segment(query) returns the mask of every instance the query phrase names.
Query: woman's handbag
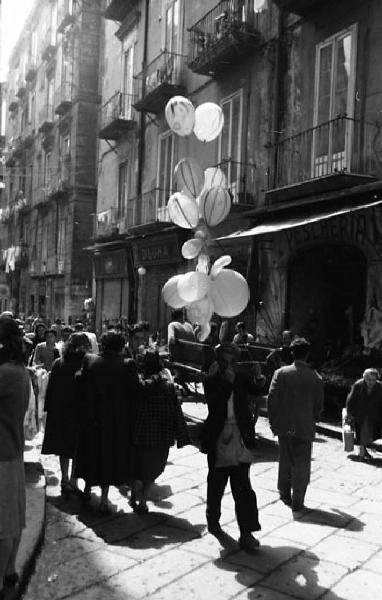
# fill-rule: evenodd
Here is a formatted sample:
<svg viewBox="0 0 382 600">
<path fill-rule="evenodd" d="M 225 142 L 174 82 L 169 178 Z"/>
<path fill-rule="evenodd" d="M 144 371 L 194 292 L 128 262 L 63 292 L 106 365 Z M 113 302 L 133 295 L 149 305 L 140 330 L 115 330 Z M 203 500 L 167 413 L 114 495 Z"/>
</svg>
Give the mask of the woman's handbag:
<svg viewBox="0 0 382 600">
<path fill-rule="evenodd" d="M 342 436 L 344 451 L 347 452 L 352 452 L 354 448 L 354 431 L 349 421 L 346 409 L 343 409 L 342 418 Z"/>
</svg>

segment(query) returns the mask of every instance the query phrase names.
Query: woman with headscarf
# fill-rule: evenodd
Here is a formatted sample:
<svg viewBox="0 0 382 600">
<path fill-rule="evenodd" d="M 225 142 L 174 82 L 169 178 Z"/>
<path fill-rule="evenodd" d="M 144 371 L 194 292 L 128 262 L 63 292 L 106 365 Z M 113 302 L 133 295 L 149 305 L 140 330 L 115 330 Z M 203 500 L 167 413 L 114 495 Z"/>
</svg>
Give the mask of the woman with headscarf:
<svg viewBox="0 0 382 600">
<path fill-rule="evenodd" d="M 79 413 L 76 393 L 75 378 L 76 372 L 80 370 L 84 356 L 90 349 L 90 343 L 85 333 L 72 333 L 63 350 L 63 356 L 55 361 L 51 372 L 46 392 L 44 409 L 47 413 L 46 426 L 42 449 L 42 454 L 53 454 L 59 456 L 61 472 L 61 494 L 67 494 L 71 492 L 78 493 L 77 482 L 72 470 L 72 475 L 70 479 L 68 474 L 69 468 L 69 461 L 75 457 L 79 427 Z"/>
<path fill-rule="evenodd" d="M 19 545 L 22 530 L 25 526 L 25 484 L 23 459 L 24 443 L 24 435 L 23 426 L 25 413 L 28 405 L 30 388 L 29 376 L 23 363 L 24 358 L 23 339 L 18 327 L 14 320 L 9 318 L 0 319 L 0 599 L 5 597 L 5 587 L 13 586 L 18 582 L 18 577 L 15 571 L 15 561 Z"/>
<path fill-rule="evenodd" d="M 167 462 L 170 447 L 177 441 L 178 448 L 190 443 L 186 425 L 182 411 L 177 399 L 174 387 L 163 373 L 163 364 L 158 353 L 153 350 L 148 350 L 143 358 L 142 365 L 143 374 L 141 388 L 141 393 L 137 398 L 133 432 L 133 476 L 130 504 L 134 511 L 143 514 L 148 512 L 147 500 L 151 486 L 164 470 Z"/>
<path fill-rule="evenodd" d="M 354 383 L 347 398 L 346 405 L 348 418 L 354 422 L 356 434 L 356 442 L 359 443 L 359 455 L 362 460 L 373 458 L 368 451 L 367 446 L 372 441 L 381 437 L 382 421 L 382 384 L 378 379 L 379 375 L 377 369 L 373 368 L 368 368 L 363 372 L 363 377 Z"/>
<path fill-rule="evenodd" d="M 124 358 L 121 354 L 125 341 L 122 335 L 114 331 L 108 331 L 101 336 L 101 355 L 86 355 L 78 382 L 81 401 L 81 429 L 75 467 L 76 476 L 84 479 L 86 483 L 85 496 L 90 496 L 91 486 L 101 486 L 100 512 L 105 513 L 109 512 L 108 497 L 109 485 L 125 485 L 129 477 L 129 451 L 132 430 L 131 403 L 139 392 L 139 382 L 134 360 Z"/>
</svg>

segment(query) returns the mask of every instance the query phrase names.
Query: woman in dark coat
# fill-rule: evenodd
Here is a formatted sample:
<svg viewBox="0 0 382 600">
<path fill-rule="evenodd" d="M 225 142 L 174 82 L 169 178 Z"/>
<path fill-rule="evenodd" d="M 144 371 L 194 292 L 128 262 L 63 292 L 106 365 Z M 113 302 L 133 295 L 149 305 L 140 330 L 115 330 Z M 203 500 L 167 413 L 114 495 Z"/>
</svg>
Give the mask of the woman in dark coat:
<svg viewBox="0 0 382 600">
<path fill-rule="evenodd" d="M 91 486 L 101 486 L 100 512 L 108 513 L 108 493 L 110 485 L 123 485 L 128 481 L 130 461 L 129 452 L 132 433 L 131 404 L 139 392 L 139 382 L 134 360 L 124 358 L 120 355 L 126 341 L 121 334 L 114 331 L 108 331 L 101 336 L 101 355 L 86 355 L 78 382 L 78 392 L 81 398 L 81 429 L 75 464 L 76 476 L 84 479 L 86 483 L 85 495 L 89 497 Z"/>
<path fill-rule="evenodd" d="M 370 368 L 364 371 L 363 378 L 354 383 L 347 399 L 346 405 L 348 416 L 354 421 L 356 434 L 356 442 L 360 444 L 359 456 L 363 459 L 372 458 L 367 449 L 367 445 L 372 441 L 381 437 L 382 419 L 382 384 L 378 379 L 378 369 Z"/>
<path fill-rule="evenodd" d="M 143 380 L 141 386 L 141 393 L 135 404 L 135 409 L 133 443 L 133 474 L 132 490 L 130 503 L 135 513 L 148 513 L 147 500 L 150 489 L 154 481 L 164 471 L 167 461 L 170 447 L 177 441 L 178 448 L 190 443 L 185 420 L 175 392 L 174 385 L 170 383 L 163 373 L 163 364 L 157 352 L 153 350 L 148 350 L 142 360 Z"/>
<path fill-rule="evenodd" d="M 78 492 L 76 480 L 73 473 L 69 481 L 69 460 L 74 458 L 76 449 L 79 427 L 79 415 L 75 384 L 75 373 L 80 370 L 84 356 L 90 349 L 90 344 L 87 336 L 83 333 L 73 333 L 64 347 L 63 356 L 54 362 L 47 387 L 44 408 L 47 413 L 46 426 L 42 449 L 42 454 L 54 454 L 59 456 L 62 477 L 61 482 L 61 492 L 65 494 L 71 492 Z"/>
</svg>

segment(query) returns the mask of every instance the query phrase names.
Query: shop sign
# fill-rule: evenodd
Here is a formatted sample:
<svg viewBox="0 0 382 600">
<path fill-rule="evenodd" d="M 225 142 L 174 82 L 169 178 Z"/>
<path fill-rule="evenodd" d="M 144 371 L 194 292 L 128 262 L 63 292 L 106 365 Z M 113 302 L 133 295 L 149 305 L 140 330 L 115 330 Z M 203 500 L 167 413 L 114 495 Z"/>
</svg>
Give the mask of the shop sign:
<svg viewBox="0 0 382 600">
<path fill-rule="evenodd" d="M 95 276 L 100 277 L 111 276 L 125 274 L 127 273 L 127 255 L 125 249 L 120 251 L 112 252 L 113 253 L 95 255 Z"/>
<path fill-rule="evenodd" d="M 178 262 L 180 261 L 179 244 L 177 236 L 152 240 L 137 244 L 135 251 L 135 261 L 137 265 L 153 265 Z"/>
<path fill-rule="evenodd" d="M 369 242 L 368 227 L 368 220 L 366 213 L 350 213 L 315 222 L 305 226 L 293 228 L 285 231 L 289 252 L 305 244 L 320 243 L 330 241 L 346 241 L 364 245 Z"/>
</svg>

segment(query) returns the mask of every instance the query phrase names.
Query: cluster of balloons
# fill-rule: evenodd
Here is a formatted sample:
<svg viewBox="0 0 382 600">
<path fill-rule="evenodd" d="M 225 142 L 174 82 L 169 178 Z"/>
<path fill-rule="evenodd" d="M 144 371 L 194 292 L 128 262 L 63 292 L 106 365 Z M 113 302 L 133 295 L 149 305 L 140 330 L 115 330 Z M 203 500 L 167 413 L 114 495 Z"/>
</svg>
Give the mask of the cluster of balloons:
<svg viewBox="0 0 382 600">
<path fill-rule="evenodd" d="M 195 232 L 194 237 L 182 245 L 182 256 L 189 260 L 198 259 L 195 271 L 171 277 L 164 286 L 162 292 L 164 301 L 173 308 L 186 308 L 189 321 L 200 326 L 199 340 L 203 341 L 210 333 L 210 319 L 214 313 L 224 317 L 233 317 L 241 313 L 247 305 L 249 298 L 248 284 L 241 274 L 225 267 L 231 263 L 231 257 L 227 255 L 221 257 L 210 267 L 205 233 L 200 230 Z M 167 207 L 171 221 L 182 228 L 197 229 L 200 219 L 209 227 L 214 227 L 223 221 L 229 214 L 231 207 L 231 197 L 227 187 L 227 179 L 225 174 L 219 167 L 210 167 L 204 171 L 194 158 L 184 158 L 176 165 L 174 174 L 179 192 L 174 193 L 169 199 Z M 195 108 L 189 100 L 181 96 L 174 96 L 166 105 L 165 114 L 169 127 L 180 136 L 188 136 L 193 132 L 198 139 L 204 142 L 209 142 L 217 138 L 221 132 L 224 124 L 224 116 L 220 106 L 211 102 L 207 102 Z"/>
<path fill-rule="evenodd" d="M 206 102 L 200 105 L 195 109 L 191 101 L 182 96 L 174 96 L 168 102 L 165 109 L 165 116 L 170 129 L 180 136 L 188 136 L 193 132 L 198 139 L 203 142 L 210 142 L 217 138 L 221 132 L 224 124 L 224 115 L 221 107 L 215 103 L 211 102 Z"/>
<path fill-rule="evenodd" d="M 193 258 L 200 245 L 197 267 L 195 271 L 173 276 L 165 284 L 162 291 L 164 301 L 170 306 L 174 308 L 186 307 L 188 320 L 192 323 L 200 325 L 199 340 L 203 341 L 210 333 L 210 324 L 211 317 L 215 313 L 223 317 L 232 317 L 241 313 L 247 305 L 249 298 L 249 291 L 247 282 L 241 274 L 231 269 L 224 268 L 231 263 L 231 256 L 227 255 L 218 258 L 210 269 L 209 258 L 202 250 L 204 243 L 204 232 L 197 231 L 193 240 L 189 240 L 183 245 L 182 252 L 186 246 Z"/>
</svg>

